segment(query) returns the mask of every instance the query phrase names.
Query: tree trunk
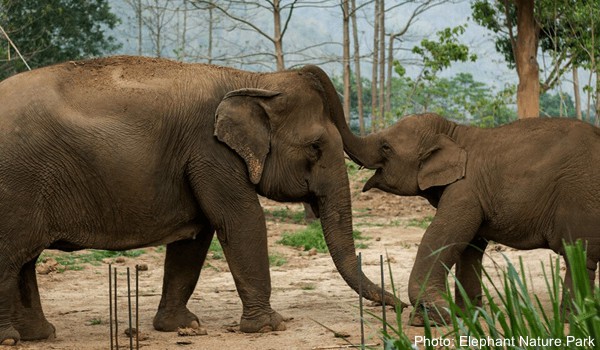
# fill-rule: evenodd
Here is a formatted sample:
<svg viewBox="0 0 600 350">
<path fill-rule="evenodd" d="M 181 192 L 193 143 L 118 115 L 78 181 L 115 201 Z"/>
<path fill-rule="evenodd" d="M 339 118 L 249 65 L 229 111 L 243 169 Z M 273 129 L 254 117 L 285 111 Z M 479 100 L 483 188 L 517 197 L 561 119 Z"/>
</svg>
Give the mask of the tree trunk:
<svg viewBox="0 0 600 350">
<path fill-rule="evenodd" d="M 281 25 L 280 6 L 280 0 L 274 0 L 272 4 L 273 8 L 274 22 L 274 42 L 276 57 L 277 71 L 281 71 L 285 70 L 284 57 L 282 43 Z"/>
<path fill-rule="evenodd" d="M 538 37 L 537 33 L 538 29 L 534 19 L 534 0 L 515 0 L 517 11 L 517 31 L 515 59 L 519 81 L 517 93 L 517 110 L 519 118 L 539 117 L 539 96 L 540 92 L 539 73 L 539 68 L 537 60 Z"/>
<path fill-rule="evenodd" d="M 357 103 L 360 135 L 365 136 L 364 113 L 362 81 L 360 66 L 360 44 L 358 40 L 358 30 L 356 16 L 356 0 L 351 0 L 351 16 L 353 36 L 354 48 L 354 54 L 355 76 L 357 96 Z"/>
<path fill-rule="evenodd" d="M 391 112 L 391 93 L 392 83 L 393 61 L 394 41 L 398 34 L 390 34 L 389 43 L 387 63 L 387 70 L 385 98 L 385 112 Z"/>
<path fill-rule="evenodd" d="M 577 119 L 582 120 L 581 104 L 581 100 L 579 88 L 579 84 L 578 71 L 577 67 L 573 64 L 572 71 L 573 77 L 574 99 L 576 113 Z"/>
<path fill-rule="evenodd" d="M 348 124 L 350 124 L 351 93 L 350 84 L 350 49 L 349 26 L 349 5 L 348 0 L 342 0 L 343 24 L 343 60 L 342 58 L 343 66 L 343 108 L 345 117 Z"/>
<path fill-rule="evenodd" d="M 595 124 L 596 126 L 600 126 L 600 70 L 596 71 L 596 87 L 595 106 Z"/>
<path fill-rule="evenodd" d="M 377 122 L 378 107 L 377 98 L 377 88 L 378 84 L 377 82 L 379 63 L 378 65 L 379 49 L 379 7 L 380 3 L 379 0 L 375 0 L 374 23 L 374 29 L 373 36 L 374 40 L 373 47 L 373 58 L 372 71 L 371 94 L 371 131 L 375 133 L 378 129 Z"/>
<path fill-rule="evenodd" d="M 385 0 L 380 0 L 379 11 L 380 16 L 379 27 L 380 32 L 379 41 L 379 55 L 380 53 L 379 62 L 379 96 L 378 100 L 379 110 L 380 127 L 383 128 L 385 124 L 385 120 L 384 120 L 386 111 L 384 103 L 385 79 L 385 50 Z"/>
<path fill-rule="evenodd" d="M 136 11 L 138 30 L 138 49 L 137 47 L 138 56 L 142 56 L 142 28 L 143 24 L 142 9 L 142 4 L 141 0 L 137 0 L 137 6 Z"/>
</svg>

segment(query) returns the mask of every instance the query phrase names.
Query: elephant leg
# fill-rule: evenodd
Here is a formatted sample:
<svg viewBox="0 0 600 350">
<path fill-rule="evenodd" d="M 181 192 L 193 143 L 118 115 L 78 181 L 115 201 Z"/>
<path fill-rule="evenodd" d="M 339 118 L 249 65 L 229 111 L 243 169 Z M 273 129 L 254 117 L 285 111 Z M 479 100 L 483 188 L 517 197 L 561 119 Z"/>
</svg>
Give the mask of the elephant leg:
<svg viewBox="0 0 600 350">
<path fill-rule="evenodd" d="M 20 333 L 12 326 L 12 316 L 14 308 L 14 304 L 15 296 L 18 292 L 18 272 L 16 269 L 6 266 L 5 261 L 2 260 L 2 256 L 0 254 L 0 282 L 0 308 L 0 345 L 16 345 L 20 339 Z"/>
<path fill-rule="evenodd" d="M 411 321 L 412 326 L 423 326 L 423 312 L 427 310 L 429 319 L 434 322 L 444 323 L 450 321 L 450 316 L 447 312 L 448 305 L 443 294 L 447 292 L 447 278 L 450 269 L 460 261 L 462 255 L 469 243 L 473 241 L 480 227 L 483 217 L 480 205 L 476 198 L 467 197 L 468 190 L 457 185 L 447 188 L 439 203 L 436 216 L 426 231 L 419 246 L 416 259 L 409 280 L 408 292 L 411 303 L 415 308 L 415 314 Z"/>
<path fill-rule="evenodd" d="M 22 267 L 19 275 L 18 284 L 19 293 L 16 293 L 16 300 L 12 318 L 12 323 L 15 328 L 20 334 L 22 340 L 37 340 L 55 338 L 55 328 L 45 317 L 42 309 L 37 282 L 36 277 L 35 266 L 38 256 L 27 263 Z"/>
<path fill-rule="evenodd" d="M 200 275 L 201 269 L 207 255 L 214 233 L 214 229 L 210 227 L 203 230 L 193 239 L 177 241 L 167 245 L 164 272 L 162 295 L 158 310 L 153 321 L 154 329 L 161 331 L 175 331 L 180 327 L 200 328 L 199 318 L 187 308 L 187 303 L 195 288 Z"/>
<path fill-rule="evenodd" d="M 482 290 L 481 282 L 482 262 L 483 255 L 488 243 L 486 239 L 477 237 L 464 250 L 456 266 L 456 279 L 458 283 L 455 286 L 455 301 L 457 305 L 464 309 L 465 305 L 465 301 L 460 290 L 459 283 L 466 294 L 466 296 L 473 305 L 481 306 Z"/>
</svg>

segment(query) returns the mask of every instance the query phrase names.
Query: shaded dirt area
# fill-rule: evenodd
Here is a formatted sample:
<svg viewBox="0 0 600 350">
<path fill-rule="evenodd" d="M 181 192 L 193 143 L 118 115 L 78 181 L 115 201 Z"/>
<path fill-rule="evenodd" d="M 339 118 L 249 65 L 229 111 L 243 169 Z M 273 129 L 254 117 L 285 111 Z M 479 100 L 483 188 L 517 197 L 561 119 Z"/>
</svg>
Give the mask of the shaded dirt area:
<svg viewBox="0 0 600 350">
<path fill-rule="evenodd" d="M 121 269 L 119 293 L 119 341 L 122 349 L 129 342 L 123 332 L 127 327 L 127 301 L 125 285 L 125 266 L 133 267 L 137 264 L 147 264 L 149 270 L 140 272 L 140 330 L 149 338 L 141 342 L 142 349 L 287 349 L 325 349 L 360 341 L 358 297 L 345 283 L 337 272 L 329 255 L 296 249 L 277 243 L 283 233 L 304 228 L 290 219 L 283 219 L 273 212 L 301 213 L 301 204 L 285 204 L 263 200 L 268 219 L 270 255 L 274 257 L 271 272 L 273 289 L 271 300 L 273 308 L 289 319 L 286 324 L 288 330 L 263 334 L 243 334 L 236 329 L 241 313 L 241 304 L 225 260 L 218 251 L 210 253 L 195 291 L 188 305 L 191 311 L 198 315 L 208 335 L 185 337 L 153 330 L 152 320 L 160 299 L 164 248 L 146 248 L 139 257 L 107 258 L 100 262 L 83 264 L 76 270 L 56 271 L 38 276 L 43 304 L 47 317 L 57 328 L 57 339 L 40 342 L 22 342 L 16 349 L 109 349 L 107 262 L 112 262 Z M 406 289 L 409 275 L 426 222 L 436 213 L 426 201 L 419 198 L 403 198 L 374 191 L 361 194 L 360 189 L 369 172 L 362 170 L 352 174 L 353 205 L 355 228 L 368 238 L 363 243 L 368 246 L 361 249 L 365 273 L 374 281 L 379 281 L 379 256 L 388 254 L 395 282 L 401 298 L 407 302 Z M 517 251 L 495 244 L 489 250 L 484 264 L 491 270 L 496 265 L 505 265 L 503 254 L 516 263 L 522 256 L 529 271 L 534 290 L 544 291 L 544 283 L 540 261 L 547 263 L 554 254 L 548 250 Z M 368 344 L 379 344 L 375 348 L 382 348 L 378 335 L 380 324 L 373 316 L 366 316 L 365 332 Z M 406 310 L 402 316 L 404 326 L 409 335 L 422 334 L 422 329 L 405 326 L 410 313 Z M 365 311 L 377 315 L 382 311 L 367 301 Z M 347 337 L 336 337 L 333 331 Z M 542 301 L 548 299 L 540 292 Z M 391 310 L 387 317 L 395 317 Z"/>
</svg>

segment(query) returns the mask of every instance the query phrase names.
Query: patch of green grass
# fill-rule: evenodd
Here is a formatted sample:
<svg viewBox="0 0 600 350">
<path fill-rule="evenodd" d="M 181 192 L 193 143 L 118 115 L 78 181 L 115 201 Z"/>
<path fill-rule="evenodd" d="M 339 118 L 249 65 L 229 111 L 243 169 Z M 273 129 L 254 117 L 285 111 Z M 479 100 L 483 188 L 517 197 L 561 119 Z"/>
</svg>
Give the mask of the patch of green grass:
<svg viewBox="0 0 600 350">
<path fill-rule="evenodd" d="M 166 250 L 166 246 L 164 245 L 160 245 L 162 246 L 159 246 L 155 248 L 155 252 L 160 253 L 165 252 Z"/>
<path fill-rule="evenodd" d="M 360 169 L 360 166 L 355 163 L 351 161 L 347 161 L 346 164 L 347 172 L 350 177 L 352 177 L 358 173 Z"/>
<path fill-rule="evenodd" d="M 224 255 L 222 247 L 219 242 L 218 238 L 214 237 L 210 244 L 209 251 L 212 255 L 212 258 L 216 260 L 220 260 L 224 258 Z"/>
<path fill-rule="evenodd" d="M 287 261 L 283 255 L 276 253 L 274 253 L 269 255 L 269 262 L 270 266 L 276 266 L 278 267 L 283 265 L 287 263 Z"/>
<path fill-rule="evenodd" d="M 311 223 L 304 228 L 294 232 L 284 232 L 281 239 L 277 243 L 284 245 L 303 248 L 305 251 L 314 248 L 319 252 L 324 253 L 329 252 L 324 238 L 322 228 L 319 220 Z M 353 236 L 355 241 L 369 239 L 362 236 L 361 232 L 357 230 L 353 230 Z M 365 248 L 368 246 L 364 243 L 361 243 L 359 247 L 357 243 L 356 248 Z"/>
<path fill-rule="evenodd" d="M 408 227 L 417 227 L 425 229 L 429 228 L 428 227 L 431 223 L 434 217 L 430 216 L 426 216 L 426 217 L 419 219 L 411 219 L 407 224 Z"/>
<path fill-rule="evenodd" d="M 67 252 L 57 253 L 52 253 L 46 252 L 42 253 L 38 259 L 38 263 L 43 261 L 48 258 L 53 258 L 63 267 L 56 269 L 59 273 L 67 270 L 78 271 L 84 269 L 84 264 L 89 264 L 95 266 L 101 265 L 103 259 L 121 257 L 119 256 L 128 257 L 137 257 L 145 253 L 145 251 L 141 249 L 136 250 L 120 251 L 96 250 L 89 250 L 85 252 L 65 253 Z"/>
<path fill-rule="evenodd" d="M 283 208 L 279 209 L 271 210 L 264 209 L 265 217 L 268 219 L 279 222 L 287 222 L 296 224 L 300 224 L 304 223 L 304 211 L 291 210 L 287 208 Z"/>
<path fill-rule="evenodd" d="M 93 318 L 88 321 L 89 323 L 87 324 L 92 325 L 99 325 L 103 324 L 103 321 L 99 318 Z"/>
<path fill-rule="evenodd" d="M 301 287 L 302 290 L 315 290 L 316 288 L 317 287 L 313 284 L 307 283 L 308 284 L 303 284 Z"/>
</svg>

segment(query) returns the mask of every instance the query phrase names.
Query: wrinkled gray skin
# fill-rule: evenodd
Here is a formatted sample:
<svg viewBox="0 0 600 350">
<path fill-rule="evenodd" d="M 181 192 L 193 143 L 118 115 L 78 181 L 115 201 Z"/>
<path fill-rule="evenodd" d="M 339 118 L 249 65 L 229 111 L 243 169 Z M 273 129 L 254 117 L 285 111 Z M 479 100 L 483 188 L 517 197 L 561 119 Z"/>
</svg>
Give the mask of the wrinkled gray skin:
<svg viewBox="0 0 600 350">
<path fill-rule="evenodd" d="M 0 83 L 0 303 L 0 343 L 14 344 L 20 339 L 42 339 L 54 336 L 54 328 L 46 319 L 41 308 L 34 268 L 37 257 L 46 248 L 73 250 L 88 248 L 119 250 L 167 244 L 162 298 L 153 324 L 157 330 L 172 331 L 184 326 L 199 326 L 198 318 L 185 307 L 194 289 L 215 230 L 222 246 L 244 308 L 239 328 L 246 333 L 285 329 L 282 317 L 269 306 L 271 289 L 265 220 L 256 194 L 280 201 L 306 201 L 319 212 L 330 253 L 341 275 L 351 287 L 358 291 L 359 281 L 352 231 L 351 205 L 341 137 L 330 118 L 343 110 L 328 77 L 314 65 L 297 71 L 259 74 L 212 66 L 133 57 L 117 57 L 79 62 L 70 62 L 14 76 Z M 361 274 L 364 296 L 380 302 L 381 290 Z M 386 293 L 387 304 L 395 301 Z"/>
<path fill-rule="evenodd" d="M 480 273 L 482 256 L 489 240 L 519 249 L 549 248 L 564 255 L 563 241 L 572 242 L 581 238 L 587 246 L 589 279 L 593 285 L 596 266 L 600 259 L 600 129 L 580 121 L 568 119 L 533 119 L 521 120 L 499 128 L 485 129 L 458 125 L 434 114 L 408 116 L 387 129 L 363 138 L 353 135 L 342 120 L 335 121 L 344 141 L 345 151 L 359 164 L 377 171 L 364 186 L 364 191 L 376 188 L 402 196 L 423 196 L 438 210 L 423 237 L 409 281 L 409 298 L 420 314 L 422 307 L 444 309 L 448 304 L 442 299 L 449 268 L 456 265 L 456 275 L 472 302 L 479 303 L 481 295 Z M 457 304 L 464 306 L 460 293 L 454 291 Z M 412 321 L 416 326 L 422 323 L 421 314 Z M 571 274 L 567 268 L 566 281 L 570 286 Z M 448 314 L 440 315 L 448 321 Z"/>
</svg>

